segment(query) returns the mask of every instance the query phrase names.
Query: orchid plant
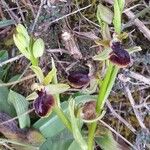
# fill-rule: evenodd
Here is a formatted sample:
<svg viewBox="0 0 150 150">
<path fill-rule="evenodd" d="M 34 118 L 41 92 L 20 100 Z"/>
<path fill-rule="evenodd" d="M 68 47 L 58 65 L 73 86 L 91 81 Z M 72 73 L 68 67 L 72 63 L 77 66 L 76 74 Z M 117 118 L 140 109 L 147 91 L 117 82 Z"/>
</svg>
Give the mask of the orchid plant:
<svg viewBox="0 0 150 150">
<path fill-rule="evenodd" d="M 79 73 L 73 73 L 68 76 L 68 84 L 58 83 L 57 78 L 57 70 L 53 58 L 51 59 L 52 69 L 45 77 L 42 70 L 38 65 L 39 57 L 43 56 L 44 50 L 44 43 L 42 39 L 31 38 L 28 33 L 26 29 L 23 25 L 19 24 L 16 28 L 16 32 L 13 37 L 16 45 L 20 51 L 26 58 L 30 60 L 32 64 L 31 68 L 38 78 L 38 82 L 33 84 L 31 88 L 33 92 L 25 100 L 33 100 L 33 107 L 36 113 L 41 119 L 34 126 L 42 132 L 45 137 L 51 136 L 47 134 L 43 128 L 43 125 L 46 129 L 50 128 L 49 121 L 55 117 L 52 112 L 54 112 L 62 122 L 65 126 L 72 134 L 71 141 L 68 145 L 67 149 L 72 150 L 76 147 L 76 149 L 87 150 L 93 150 L 95 146 L 95 141 L 99 146 L 105 150 L 108 149 L 112 150 L 114 149 L 118 149 L 117 144 L 113 138 L 112 134 L 106 129 L 101 128 L 105 130 L 104 137 L 106 137 L 106 142 L 104 142 L 97 130 L 101 131 L 99 126 L 98 120 L 102 118 L 105 114 L 104 107 L 106 101 L 111 91 L 115 81 L 118 72 L 120 68 L 127 67 L 131 62 L 131 58 L 130 54 L 136 51 L 140 51 L 142 49 L 139 47 L 134 47 L 129 49 L 125 49 L 122 44 L 124 39 L 128 38 L 128 33 L 122 32 L 121 25 L 122 15 L 125 3 L 125 0 L 114 0 L 114 14 L 110 9 L 103 5 L 99 3 L 97 10 L 97 18 L 101 28 L 102 39 L 95 41 L 96 44 L 101 46 L 103 50 L 98 54 L 93 57 L 93 60 L 98 61 L 103 61 L 106 67 L 106 72 L 103 77 L 103 79 L 93 79 L 91 83 L 91 78 L 87 74 Z M 64 107 L 64 102 L 62 103 L 60 99 L 60 94 L 66 92 L 71 87 L 80 89 L 84 87 L 88 87 L 90 85 L 94 85 L 94 87 L 91 91 L 91 88 L 85 90 L 81 90 L 80 93 L 74 95 L 70 97 L 67 103 L 67 107 Z M 89 95 L 96 91 L 99 82 L 99 91 L 98 95 Z M 109 26 L 113 23 L 114 27 L 114 33 L 111 33 Z M 88 129 L 88 134 L 86 129 L 82 128 L 85 123 Z M 64 126 L 61 126 L 60 133 L 63 133 Z M 111 146 L 107 143 L 108 138 L 113 146 Z M 44 118 L 44 124 L 42 124 Z"/>
</svg>

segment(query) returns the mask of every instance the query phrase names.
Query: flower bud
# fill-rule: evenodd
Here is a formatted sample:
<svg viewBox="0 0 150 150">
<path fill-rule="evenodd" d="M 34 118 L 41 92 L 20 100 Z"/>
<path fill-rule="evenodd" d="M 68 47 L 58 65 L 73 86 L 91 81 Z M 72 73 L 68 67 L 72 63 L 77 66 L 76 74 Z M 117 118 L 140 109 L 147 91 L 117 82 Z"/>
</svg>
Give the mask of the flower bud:
<svg viewBox="0 0 150 150">
<path fill-rule="evenodd" d="M 88 101 L 90 102 L 86 102 L 83 107 L 81 112 L 81 114 L 82 112 L 81 117 L 86 120 L 91 120 L 96 118 L 96 101 Z"/>
<path fill-rule="evenodd" d="M 90 79 L 88 75 L 89 74 L 78 72 L 71 72 L 68 77 L 68 79 L 70 86 L 74 87 L 75 88 L 82 88 L 84 86 L 88 85 L 90 81 Z"/>
</svg>

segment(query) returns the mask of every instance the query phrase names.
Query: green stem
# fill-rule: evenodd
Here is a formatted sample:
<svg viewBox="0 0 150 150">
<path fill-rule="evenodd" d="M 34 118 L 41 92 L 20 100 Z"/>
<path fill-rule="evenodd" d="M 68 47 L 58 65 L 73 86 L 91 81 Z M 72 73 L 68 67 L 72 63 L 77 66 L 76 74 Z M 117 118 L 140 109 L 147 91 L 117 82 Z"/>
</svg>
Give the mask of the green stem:
<svg viewBox="0 0 150 150">
<path fill-rule="evenodd" d="M 68 129 L 68 130 L 72 132 L 71 122 L 69 120 L 65 115 L 63 111 L 61 109 L 61 107 L 60 109 L 57 105 L 54 109 L 53 107 L 54 112 L 56 113 L 59 118 Z"/>
<path fill-rule="evenodd" d="M 98 98 L 96 106 L 96 110 L 98 114 L 99 114 L 101 110 L 100 111 L 100 107 L 104 100 L 103 99 L 104 96 L 108 85 L 109 79 L 110 79 L 113 67 L 112 63 L 111 65 L 110 63 L 106 73 L 105 77 L 102 83 L 101 88 L 98 95 Z"/>
<path fill-rule="evenodd" d="M 33 56 L 30 58 L 30 60 L 33 66 L 38 66 L 38 59 Z"/>
<path fill-rule="evenodd" d="M 96 109 L 98 116 L 101 112 L 108 97 L 114 84 L 119 68 L 117 66 L 113 66 L 111 63 L 107 70 L 107 72 L 102 84 L 101 89 L 99 92 L 96 108 Z M 96 130 L 97 124 L 97 122 L 95 122 L 91 124 L 89 128 L 88 143 L 88 150 L 93 150 L 94 140 L 94 135 Z"/>
<path fill-rule="evenodd" d="M 112 70 L 110 78 L 108 82 L 109 83 L 107 87 L 105 95 L 103 97 L 102 104 L 101 102 L 100 109 L 100 113 L 101 111 L 102 110 L 107 99 L 113 87 L 117 74 L 119 70 L 120 69 L 116 66 L 112 66 Z"/>
</svg>

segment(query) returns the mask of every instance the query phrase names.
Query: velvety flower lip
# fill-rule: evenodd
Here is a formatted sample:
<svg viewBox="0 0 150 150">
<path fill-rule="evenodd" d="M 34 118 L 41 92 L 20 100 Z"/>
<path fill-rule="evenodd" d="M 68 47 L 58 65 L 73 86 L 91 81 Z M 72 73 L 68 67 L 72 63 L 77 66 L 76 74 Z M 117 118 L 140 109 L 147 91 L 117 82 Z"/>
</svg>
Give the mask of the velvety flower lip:
<svg viewBox="0 0 150 150">
<path fill-rule="evenodd" d="M 111 48 L 114 52 L 118 53 L 117 52 L 124 50 L 123 46 L 122 46 L 121 42 L 117 41 L 118 42 L 114 42 L 111 44 Z"/>
<path fill-rule="evenodd" d="M 111 46 L 111 48 L 113 51 L 110 55 L 110 56 L 109 60 L 113 63 L 122 68 L 125 67 L 127 67 L 129 64 L 131 60 L 130 57 L 129 53 L 124 49 L 121 43 L 122 42 L 113 42 Z"/>
<path fill-rule="evenodd" d="M 75 88 L 80 88 L 88 84 L 90 80 L 90 79 L 87 73 L 79 72 L 71 72 L 68 77 L 68 80 L 70 85 Z"/>
<path fill-rule="evenodd" d="M 36 101 L 33 102 L 33 106 L 35 110 L 35 112 L 36 112 L 38 116 L 42 117 L 46 117 L 47 116 L 51 113 L 52 109 L 52 108 L 55 104 L 55 101 L 53 96 L 49 94 L 48 94 L 44 91 L 38 91 L 38 98 L 34 100 Z"/>
</svg>

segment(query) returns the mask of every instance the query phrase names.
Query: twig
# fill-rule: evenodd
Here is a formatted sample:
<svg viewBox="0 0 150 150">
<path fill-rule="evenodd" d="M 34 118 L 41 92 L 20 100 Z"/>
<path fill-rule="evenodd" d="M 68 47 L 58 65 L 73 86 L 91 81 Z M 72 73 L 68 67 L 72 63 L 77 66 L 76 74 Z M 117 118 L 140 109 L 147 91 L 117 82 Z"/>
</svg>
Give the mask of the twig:
<svg viewBox="0 0 150 150">
<path fill-rule="evenodd" d="M 68 14 L 54 20 L 43 25 L 47 26 L 46 27 L 45 31 L 46 30 L 47 30 L 49 26 L 53 23 L 58 22 L 58 21 L 68 17 L 79 12 L 88 8 L 92 6 L 92 4 L 91 4 L 87 6 L 77 10 Z"/>
<path fill-rule="evenodd" d="M 134 20 L 134 23 L 143 34 L 150 42 L 150 31 L 144 24 L 144 23 L 137 18 L 137 19 Z M 130 11 L 126 11 L 125 13 L 130 20 L 131 18 L 131 20 L 135 18 L 135 17 L 134 13 Z"/>
<path fill-rule="evenodd" d="M 141 11 L 134 16 L 134 18 L 132 18 L 129 22 L 124 25 L 123 29 L 124 29 L 130 26 L 130 24 L 131 26 L 135 19 L 136 19 L 141 16 L 142 16 L 150 11 L 150 7 L 149 7 L 147 8 L 146 8 Z M 128 12 L 129 10 L 130 9 L 126 10 L 123 12 Z"/>
<path fill-rule="evenodd" d="M 16 16 L 14 12 L 10 10 L 8 4 L 4 1 L 6 0 L 1 0 L 1 2 L 4 7 L 7 11 L 12 20 L 16 21 L 14 22 L 16 23 L 20 23 L 20 21 L 18 17 Z"/>
<path fill-rule="evenodd" d="M 23 73 L 19 76 L 18 80 L 20 80 L 24 75 L 27 71 L 31 64 L 30 62 L 24 70 Z M 17 84 L 13 84 L 10 89 L 15 88 L 13 87 Z"/>
<path fill-rule="evenodd" d="M 52 53 L 61 53 L 62 54 L 63 53 L 68 54 L 70 53 L 66 50 L 62 48 L 57 48 L 59 49 L 48 49 L 45 51 Z"/>
<path fill-rule="evenodd" d="M 15 2 L 19 10 L 19 12 L 23 21 L 24 23 L 25 21 L 25 19 L 20 6 L 18 0 L 15 0 Z"/>
<path fill-rule="evenodd" d="M 150 85 L 150 78 L 146 77 L 143 76 L 143 75 L 136 73 L 132 71 L 130 71 L 127 69 L 124 70 L 130 73 L 128 74 L 129 76 L 130 77 L 140 81 L 148 85 Z"/>
<path fill-rule="evenodd" d="M 32 27 L 31 31 L 32 33 L 35 27 L 41 12 L 42 8 L 43 4 L 44 6 L 45 0 L 41 0 L 40 6 L 39 7 L 38 12 L 35 19 Z"/>
<path fill-rule="evenodd" d="M 0 67 L 2 67 L 2 66 L 17 60 L 23 57 L 24 55 L 21 54 L 21 55 L 16 56 L 10 59 L 0 63 Z"/>
<path fill-rule="evenodd" d="M 13 121 L 24 115 L 31 113 L 34 109 L 32 109 L 28 110 L 28 111 L 17 116 L 12 118 L 13 119 L 10 119 L 1 123 L 0 124 L 1 125 L 3 125 Z"/>
<path fill-rule="evenodd" d="M 19 80 L 13 82 L 5 83 L 0 83 L 0 87 L 4 87 L 13 85 L 14 84 L 18 84 L 19 83 L 33 78 L 37 76 L 34 74 L 32 75 L 30 75 L 23 78 Z"/>
<path fill-rule="evenodd" d="M 126 120 L 116 113 L 109 101 L 107 99 L 106 104 L 108 108 L 109 108 L 113 115 L 114 116 L 119 119 L 122 123 L 126 125 L 128 129 L 130 129 L 134 134 L 136 131 L 133 126 L 126 121 Z"/>
<path fill-rule="evenodd" d="M 123 140 L 133 148 L 136 150 L 135 146 L 126 139 L 116 131 L 106 123 L 104 121 L 100 120 L 98 121 L 100 122 L 110 130 Z"/>
<path fill-rule="evenodd" d="M 6 148 L 10 150 L 14 150 L 14 149 L 10 147 L 10 146 L 3 142 L 2 141 L 2 145 L 6 147 Z M 1 144 L 1 143 L 0 142 L 0 144 Z"/>
<path fill-rule="evenodd" d="M 125 90 L 126 92 L 132 107 L 136 117 L 138 121 L 140 126 L 142 127 L 140 128 L 146 129 L 146 127 L 142 120 L 143 120 L 141 116 L 135 106 L 135 102 L 132 96 L 131 92 L 127 86 L 125 86 Z"/>
</svg>

